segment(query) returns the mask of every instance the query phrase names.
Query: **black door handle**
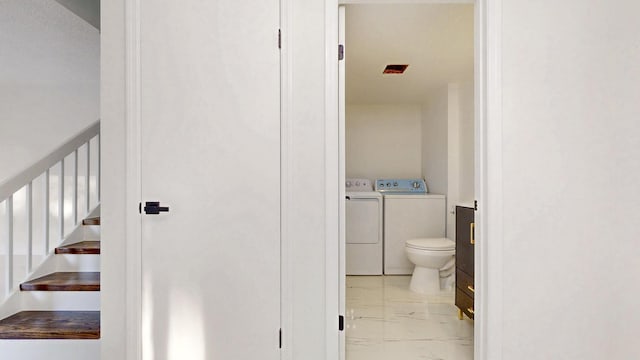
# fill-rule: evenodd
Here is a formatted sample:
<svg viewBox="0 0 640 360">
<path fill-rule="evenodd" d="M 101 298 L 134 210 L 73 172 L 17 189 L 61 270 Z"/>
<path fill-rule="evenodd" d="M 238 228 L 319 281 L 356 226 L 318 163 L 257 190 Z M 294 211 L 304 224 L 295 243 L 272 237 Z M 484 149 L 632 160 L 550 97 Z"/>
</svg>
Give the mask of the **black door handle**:
<svg viewBox="0 0 640 360">
<path fill-rule="evenodd" d="M 161 212 L 169 212 L 169 207 L 164 207 L 160 206 L 160 202 L 145 202 L 144 211 L 147 214 L 158 214 Z"/>
<path fill-rule="evenodd" d="M 347 200 L 351 200 L 350 196 L 345 196 L 346 201 Z"/>
</svg>

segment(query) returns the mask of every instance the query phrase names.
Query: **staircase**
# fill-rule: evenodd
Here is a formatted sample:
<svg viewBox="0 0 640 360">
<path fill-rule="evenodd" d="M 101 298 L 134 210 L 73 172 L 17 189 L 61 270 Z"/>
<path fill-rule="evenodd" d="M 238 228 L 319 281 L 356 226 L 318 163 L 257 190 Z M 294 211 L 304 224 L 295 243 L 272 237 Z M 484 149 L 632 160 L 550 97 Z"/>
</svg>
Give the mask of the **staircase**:
<svg viewBox="0 0 640 360">
<path fill-rule="evenodd" d="M 0 184 L 0 305 L 0 359 L 23 360 L 42 359 L 79 360 L 100 358 L 100 169 L 99 121 L 66 142 L 53 152 L 15 176 Z"/>
<path fill-rule="evenodd" d="M 84 220 L 69 238 L 69 242 L 77 240 L 81 234 L 83 240 L 62 245 L 56 248 L 53 255 L 26 281 L 22 282 L 19 287 L 20 291 L 15 293 L 2 308 L 10 307 L 21 309 L 0 321 L 0 354 L 5 354 L 14 347 L 25 347 L 12 340 L 36 340 L 30 350 L 38 349 L 36 355 L 23 349 L 10 359 L 37 359 L 46 353 L 46 358 L 75 359 L 87 358 L 87 354 L 91 353 L 92 360 L 99 358 L 99 344 L 96 340 L 100 338 L 100 309 L 99 299 L 100 283 L 99 260 L 100 249 L 99 232 L 100 217 L 93 217 Z M 43 340 L 62 340 L 77 340 L 67 343 L 67 352 L 59 341 L 56 347 L 61 349 L 53 352 L 49 350 L 42 352 L 48 346 L 39 346 Z M 95 348 L 90 351 L 84 351 L 79 358 L 75 354 L 77 348 Z M 78 341 L 95 340 L 89 344 L 79 344 Z"/>
</svg>

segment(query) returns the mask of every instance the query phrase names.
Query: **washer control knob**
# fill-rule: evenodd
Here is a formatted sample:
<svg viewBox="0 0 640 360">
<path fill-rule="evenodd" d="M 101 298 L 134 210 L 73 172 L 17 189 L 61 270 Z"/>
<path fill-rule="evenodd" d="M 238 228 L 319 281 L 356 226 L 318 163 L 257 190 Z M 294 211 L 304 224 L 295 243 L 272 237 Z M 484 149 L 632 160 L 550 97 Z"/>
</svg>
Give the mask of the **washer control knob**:
<svg viewBox="0 0 640 360">
<path fill-rule="evenodd" d="M 414 189 L 419 189 L 421 187 L 419 182 L 415 181 L 412 185 Z"/>
</svg>

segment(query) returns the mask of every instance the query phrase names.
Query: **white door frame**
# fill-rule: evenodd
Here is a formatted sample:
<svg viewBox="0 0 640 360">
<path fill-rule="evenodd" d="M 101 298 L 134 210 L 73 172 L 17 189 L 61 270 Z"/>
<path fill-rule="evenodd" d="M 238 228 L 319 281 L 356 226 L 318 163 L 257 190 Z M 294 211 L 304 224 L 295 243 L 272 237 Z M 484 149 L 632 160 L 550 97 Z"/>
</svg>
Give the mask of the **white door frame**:
<svg viewBox="0 0 640 360">
<path fill-rule="evenodd" d="M 141 50 L 140 27 L 141 20 L 140 9 L 140 0 L 127 0 L 125 14 L 126 72 L 126 153 L 127 157 L 126 196 L 126 204 L 130 205 L 142 201 L 141 194 L 141 118 L 140 109 L 141 103 L 140 96 L 141 86 L 140 82 L 141 66 L 140 56 Z M 143 314 L 142 293 L 142 224 L 139 212 L 129 206 L 126 210 L 126 239 L 128 239 L 126 246 L 126 264 L 127 270 L 126 279 L 126 353 L 127 359 L 142 359 L 142 352 L 145 340 L 142 336 L 145 324 L 142 323 Z"/>
<path fill-rule="evenodd" d="M 501 320 L 502 266 L 501 260 L 502 248 L 502 174 L 501 59 L 501 12 L 502 0 L 341 0 L 333 1 L 335 12 L 328 14 L 326 24 L 326 39 L 335 39 L 338 26 L 337 8 L 339 4 L 392 4 L 475 3 L 475 83 L 475 192 L 479 207 L 476 213 L 475 278 L 476 289 L 475 304 L 476 312 L 474 326 L 474 359 L 479 360 L 498 360 L 502 358 L 500 350 L 502 334 Z M 337 75 L 337 59 L 328 59 L 326 76 L 329 88 L 338 89 Z M 338 140 L 327 139 L 327 158 L 331 163 L 327 165 L 336 169 L 340 166 L 340 161 L 332 157 L 334 153 L 330 145 Z M 326 258 L 327 279 L 335 275 L 337 263 L 334 259 Z M 338 116 L 332 117 L 336 104 L 327 102 L 327 123 L 338 122 Z M 339 303 L 341 299 L 337 298 L 340 292 L 328 281 L 327 294 L 336 296 L 335 301 Z M 327 192 L 327 204 L 341 200 L 332 193 Z M 327 347 L 328 359 L 338 359 L 330 355 L 335 351 L 335 347 Z M 326 53 L 331 53 L 336 44 L 329 41 Z M 328 322 L 334 316 L 327 307 Z M 341 216 L 340 228 L 344 228 L 344 216 Z M 340 181 L 338 176 L 332 181 Z M 344 189 L 344 184 L 340 184 L 340 188 Z M 327 242 L 331 242 L 332 238 L 327 238 Z"/>
</svg>

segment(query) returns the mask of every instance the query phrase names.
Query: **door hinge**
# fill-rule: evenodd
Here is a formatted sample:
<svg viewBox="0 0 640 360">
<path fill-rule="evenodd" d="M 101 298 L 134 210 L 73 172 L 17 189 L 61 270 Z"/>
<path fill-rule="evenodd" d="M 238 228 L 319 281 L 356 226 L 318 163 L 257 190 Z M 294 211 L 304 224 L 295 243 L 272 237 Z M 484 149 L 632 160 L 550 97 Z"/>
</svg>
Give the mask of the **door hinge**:
<svg viewBox="0 0 640 360">
<path fill-rule="evenodd" d="M 281 49 L 282 42 L 281 37 L 281 29 L 279 29 L 278 32 L 278 48 Z"/>
<path fill-rule="evenodd" d="M 282 346 L 282 329 L 279 329 L 279 347 L 281 350 Z"/>
<path fill-rule="evenodd" d="M 474 210 L 477 211 L 478 209 L 478 201 L 476 200 L 474 200 Z"/>
<path fill-rule="evenodd" d="M 339 61 L 344 59 L 344 46 L 343 44 L 339 44 L 338 47 L 338 59 Z"/>
<path fill-rule="evenodd" d="M 343 315 L 339 315 L 339 323 L 338 325 L 339 331 L 343 331 L 344 329 L 344 317 Z"/>
</svg>

